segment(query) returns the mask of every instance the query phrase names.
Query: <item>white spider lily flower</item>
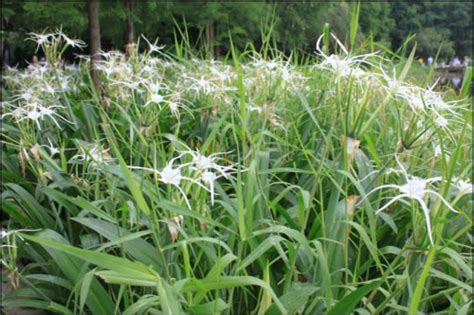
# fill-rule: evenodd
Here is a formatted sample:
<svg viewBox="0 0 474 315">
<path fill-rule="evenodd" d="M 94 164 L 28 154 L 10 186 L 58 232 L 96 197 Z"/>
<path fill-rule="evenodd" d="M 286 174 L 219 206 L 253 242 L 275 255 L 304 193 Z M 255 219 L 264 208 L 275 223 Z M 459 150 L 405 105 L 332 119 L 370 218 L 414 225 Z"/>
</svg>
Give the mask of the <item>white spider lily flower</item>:
<svg viewBox="0 0 474 315">
<path fill-rule="evenodd" d="M 56 109 L 65 107 L 58 105 L 54 105 L 47 107 L 45 107 L 36 102 L 32 102 L 22 107 L 17 107 L 9 113 L 3 114 L 2 118 L 6 116 L 11 116 L 15 118 L 16 122 L 22 121 L 26 119 L 31 120 L 35 122 L 39 130 L 41 130 L 41 126 L 39 121 L 44 119 L 44 118 L 48 117 L 55 123 L 58 128 L 62 128 L 58 122 L 58 119 L 68 123 L 72 123 L 63 117 L 54 110 Z"/>
<path fill-rule="evenodd" d="M 50 94 L 54 96 L 56 93 L 55 89 L 49 84 L 48 83 L 44 83 L 46 84 L 40 89 L 44 92 Z"/>
<path fill-rule="evenodd" d="M 401 91 L 397 92 L 397 97 L 398 96 L 405 100 L 410 108 L 415 112 L 422 112 L 426 113 L 426 107 L 423 98 L 418 91 L 406 90 L 404 95 L 400 92 Z"/>
<path fill-rule="evenodd" d="M 37 45 L 36 52 L 40 46 L 44 44 L 49 44 L 49 39 L 54 36 L 54 33 L 43 34 L 39 34 L 31 32 L 26 34 L 31 36 L 25 40 L 31 40 L 37 43 Z"/>
<path fill-rule="evenodd" d="M 169 164 L 164 167 L 160 173 L 159 173 L 161 178 L 160 179 L 163 183 L 168 184 L 174 185 L 179 187 L 180 183 L 183 178 L 180 168 L 173 168 L 171 164 Z"/>
<path fill-rule="evenodd" d="M 11 235 L 12 235 L 23 232 L 37 232 L 41 230 L 42 229 L 22 229 L 12 230 L 8 231 L 4 229 L 1 229 L 0 232 L 0 239 L 3 239 Z M 23 241 L 23 239 L 19 234 L 18 237 L 20 237 Z"/>
<path fill-rule="evenodd" d="M 434 147 L 434 157 L 436 158 L 442 156 L 443 150 L 446 159 L 449 160 L 451 153 L 452 152 L 448 151 L 445 147 L 444 150 L 438 142 Z"/>
<path fill-rule="evenodd" d="M 474 186 L 473 184 L 466 180 L 455 178 L 453 178 L 454 184 L 454 185 L 458 190 L 458 194 L 461 195 L 469 194 L 472 195 Z"/>
<path fill-rule="evenodd" d="M 72 72 L 78 72 L 80 69 L 78 64 L 76 63 L 71 63 L 73 64 L 69 64 L 65 65 L 65 69 Z"/>
<path fill-rule="evenodd" d="M 152 52 L 161 52 L 165 47 L 165 45 L 158 46 L 157 44 L 159 39 L 159 38 L 156 39 L 154 43 L 151 43 L 143 34 L 142 37 L 147 43 L 149 47 L 149 51 Z"/>
<path fill-rule="evenodd" d="M 151 57 L 145 60 L 145 61 L 147 65 L 151 66 L 155 66 L 161 63 L 162 61 L 160 59 L 156 58 L 153 58 Z"/>
<path fill-rule="evenodd" d="M 2 242 L 5 238 L 7 243 L 11 242 L 9 239 L 10 236 L 17 236 L 22 240 L 24 241 L 24 238 L 18 233 L 25 232 L 36 232 L 41 230 L 39 229 L 22 229 L 12 230 L 8 231 L 4 229 L 0 229 L 0 240 L 2 240 Z M 16 246 L 8 244 L 2 244 L 1 246 L 0 244 L 0 248 L 8 248 L 6 247 L 12 248 L 16 248 Z"/>
<path fill-rule="evenodd" d="M 41 147 L 46 147 L 49 151 L 52 158 L 55 155 L 60 153 L 60 150 L 52 144 L 51 140 L 48 137 L 49 146 L 47 145 L 41 145 Z"/>
<path fill-rule="evenodd" d="M 124 55 L 123 53 L 117 50 L 113 50 L 105 52 L 106 51 L 101 50 L 98 52 L 98 56 L 99 55 L 105 59 L 109 60 L 115 58 L 119 59 L 123 57 Z"/>
<path fill-rule="evenodd" d="M 68 91 L 69 89 L 69 80 L 68 82 L 67 78 L 63 78 L 63 79 L 60 84 L 61 88 L 61 91 L 64 92 Z"/>
<path fill-rule="evenodd" d="M 206 170 L 210 168 L 215 164 L 214 162 L 215 158 L 209 156 L 205 156 L 200 154 L 197 152 L 196 151 L 194 155 L 193 153 L 193 161 L 195 164 L 196 168 L 198 171 L 202 171 Z"/>
<path fill-rule="evenodd" d="M 63 106 L 55 105 L 47 107 L 45 107 L 39 106 L 39 113 L 40 119 L 43 119 L 44 117 L 48 117 L 55 123 L 58 128 L 61 128 L 56 118 L 61 119 L 64 121 L 72 124 L 73 123 L 67 120 L 56 112 L 54 109 L 57 108 L 64 108 Z M 37 119 L 36 121 L 40 130 L 39 125 Z M 29 117 L 29 118 L 34 120 L 33 118 Z"/>
<path fill-rule="evenodd" d="M 180 108 L 186 111 L 190 114 L 192 115 L 192 113 L 188 106 L 184 105 L 185 104 L 180 103 L 176 100 L 172 100 L 168 102 L 168 106 L 170 110 L 170 111 L 176 118 L 179 122 L 181 114 L 180 109 Z"/>
<path fill-rule="evenodd" d="M 26 101 L 29 101 L 33 96 L 31 91 L 26 91 L 19 96 Z"/>
<path fill-rule="evenodd" d="M 203 93 L 204 95 L 208 95 L 213 92 L 216 91 L 216 88 L 212 82 L 204 77 L 205 76 L 202 76 L 198 79 L 194 79 L 196 78 L 189 77 L 193 83 L 190 85 L 188 89 L 194 91 L 199 94 L 199 93 Z"/>
<path fill-rule="evenodd" d="M 144 108 L 145 107 L 153 103 L 158 105 L 164 101 L 164 97 L 158 93 L 152 93 L 148 101 L 144 104 Z"/>
<path fill-rule="evenodd" d="M 435 123 L 442 128 L 446 127 L 448 123 L 447 119 L 440 113 L 446 111 L 455 116 L 459 116 L 455 109 L 463 109 L 463 107 L 457 105 L 463 100 L 457 101 L 452 101 L 448 102 L 443 100 L 441 93 L 434 91 L 435 86 L 437 82 L 435 82 L 432 86 L 425 89 L 415 86 L 403 85 L 399 85 L 396 91 L 395 95 L 405 100 L 411 109 L 416 112 L 421 112 L 425 113 L 432 112 L 437 116 Z"/>
<path fill-rule="evenodd" d="M 154 70 L 151 66 L 147 65 L 146 65 L 142 68 L 141 68 L 139 72 L 141 73 L 148 74 L 148 75 L 153 73 L 154 71 Z"/>
<path fill-rule="evenodd" d="M 387 74 L 385 72 L 383 68 L 384 67 L 380 67 L 382 74 L 383 79 L 386 81 L 387 86 L 383 86 L 387 93 L 392 93 L 397 96 L 403 98 L 407 95 L 414 91 L 419 90 L 419 87 L 407 84 L 396 78 L 396 73 L 395 69 L 392 69 L 393 72 L 391 77 Z"/>
<path fill-rule="evenodd" d="M 154 93 L 158 92 L 161 88 L 161 83 L 157 82 L 159 83 L 150 83 L 148 86 L 148 87 L 150 91 L 150 92 Z"/>
<path fill-rule="evenodd" d="M 463 100 L 445 101 L 441 93 L 434 91 L 434 90 L 439 80 L 439 78 L 433 85 L 424 90 L 422 96 L 425 102 L 426 106 L 439 115 L 439 111 L 446 111 L 450 112 L 453 116 L 459 116 L 460 114 L 456 112 L 455 108 L 458 109 L 464 109 L 464 107 L 458 105 L 465 101 Z"/>
<path fill-rule="evenodd" d="M 448 120 L 444 117 L 440 115 L 436 118 L 435 122 L 438 127 L 442 128 L 446 128 L 448 124 Z"/>
<path fill-rule="evenodd" d="M 401 169 L 406 181 L 406 183 L 402 185 L 390 184 L 382 185 L 373 189 L 362 199 L 365 200 L 370 195 L 376 191 L 387 188 L 399 190 L 400 194 L 394 197 L 382 207 L 375 212 L 377 214 L 384 210 L 397 201 L 405 198 L 416 201 L 422 208 L 424 214 L 429 238 L 432 245 L 434 245 L 431 228 L 430 217 L 430 211 L 424 199 L 427 194 L 431 194 L 438 198 L 450 210 L 456 213 L 459 213 L 437 192 L 427 188 L 428 185 L 434 182 L 441 181 L 442 177 L 435 177 L 427 179 L 423 179 L 409 175 L 404 167 L 399 161 L 397 156 L 395 156 L 397 163 Z"/>
<path fill-rule="evenodd" d="M 233 165 L 227 166 L 223 166 L 217 163 L 220 160 L 224 160 L 218 156 L 226 153 L 215 153 L 208 156 L 203 155 L 197 151 L 191 150 L 182 152 L 182 155 L 186 154 L 190 154 L 192 157 L 192 161 L 189 163 L 183 165 L 183 166 L 190 165 L 190 169 L 195 170 L 197 173 L 200 179 L 209 189 L 205 188 L 210 192 L 211 198 L 211 204 L 214 205 L 215 195 L 214 184 L 217 179 L 221 177 L 228 178 L 234 173 L 237 172 Z"/>
<path fill-rule="evenodd" d="M 80 148 L 81 153 L 74 156 L 68 162 L 79 161 L 84 161 L 88 163 L 88 167 L 95 166 L 102 164 L 107 163 L 114 160 L 108 152 L 110 149 L 105 150 L 101 144 L 96 143 L 91 145 L 89 144 L 81 145 Z"/>
<path fill-rule="evenodd" d="M 145 80 L 139 80 L 128 78 L 130 79 L 124 80 L 111 80 L 111 85 L 121 85 L 124 87 L 126 87 L 131 90 L 135 91 L 139 93 L 143 93 L 145 91 L 139 87 L 142 85 L 144 85 Z"/>
<path fill-rule="evenodd" d="M 168 105 L 172 114 L 179 120 L 180 116 L 179 108 L 179 104 L 176 102 L 172 101 L 168 103 Z"/>
<path fill-rule="evenodd" d="M 26 115 L 18 120 L 19 121 L 21 121 L 25 119 L 26 118 L 35 121 L 40 131 L 41 127 L 38 120 L 42 118 L 41 111 L 36 108 L 31 109 L 33 110 L 28 111 L 24 111 Z"/>
<path fill-rule="evenodd" d="M 108 79 L 109 77 L 115 73 L 119 72 L 119 69 L 116 67 L 107 65 L 103 64 L 105 65 L 100 64 L 96 64 L 96 69 L 101 71 L 105 73 Z"/>
<path fill-rule="evenodd" d="M 34 97 L 34 91 L 30 88 L 29 88 L 25 90 L 20 94 L 14 95 L 10 101 L 12 102 L 16 101 L 23 100 L 27 102 L 33 99 Z M 5 102 L 4 101 L 4 105 L 11 105 L 11 103 Z"/>
<path fill-rule="evenodd" d="M 23 115 L 23 109 L 19 107 L 16 108 L 8 113 L 2 114 L 0 117 L 2 119 L 7 116 L 11 116 L 16 120 L 20 119 Z"/>
<path fill-rule="evenodd" d="M 269 61 L 261 58 L 250 57 L 253 59 L 252 65 L 257 68 L 262 68 L 271 71 L 276 69 L 280 66 L 277 60 L 273 59 Z"/>
<path fill-rule="evenodd" d="M 173 166 L 174 161 L 181 158 L 182 154 L 174 158 L 160 171 L 151 168 L 135 166 L 129 166 L 129 168 L 147 171 L 157 174 L 161 177 L 159 179 L 162 183 L 175 186 L 179 191 L 183 197 L 188 208 L 191 210 L 191 206 L 187 197 L 186 194 L 181 187 L 181 180 L 187 180 L 207 190 L 207 188 L 197 181 L 191 178 L 182 175 L 181 170 L 185 165 L 181 165 L 175 168 Z"/>
<path fill-rule="evenodd" d="M 181 114 L 180 109 L 184 110 L 190 114 L 193 117 L 192 112 L 190 108 L 183 103 L 187 101 L 182 98 L 180 93 L 173 93 L 166 102 L 169 108 L 172 115 L 179 121 L 180 121 Z"/>
<path fill-rule="evenodd" d="M 255 112 L 259 113 L 262 113 L 262 108 L 252 104 L 247 104 L 246 109 L 247 109 L 251 112 L 257 111 Z"/>
<path fill-rule="evenodd" d="M 195 169 L 198 173 L 202 173 L 208 171 L 212 171 L 216 172 L 227 179 L 233 172 L 234 174 L 236 170 L 233 165 L 228 166 L 224 166 L 217 163 L 219 161 L 224 159 L 218 156 L 228 153 L 229 152 L 222 152 L 214 153 L 208 156 L 203 155 L 196 151 L 192 150 L 189 150 L 182 153 L 185 154 L 190 154 L 193 159 L 191 163 L 192 164 L 191 169 Z"/>
<path fill-rule="evenodd" d="M 346 77 L 350 76 L 360 78 L 364 76 L 368 76 L 370 73 L 359 67 L 363 64 L 370 66 L 375 66 L 367 60 L 369 57 L 378 55 L 376 53 L 372 53 L 360 55 L 352 56 L 350 54 L 344 46 L 335 35 L 331 33 L 331 37 L 335 40 L 339 47 L 343 52 L 345 56 L 343 57 L 333 54 L 329 56 L 324 53 L 320 46 L 323 35 L 320 36 L 316 44 L 316 53 L 324 59 L 317 67 L 325 69 L 331 70 L 342 77 Z"/>
<path fill-rule="evenodd" d="M 64 40 L 68 46 L 70 46 L 74 48 L 76 48 L 76 47 L 81 49 L 86 47 L 87 46 L 85 42 L 79 39 L 72 39 L 67 36 L 63 33 L 62 32 L 58 32 L 57 35 L 61 36 Z"/>
<path fill-rule="evenodd" d="M 281 75 L 284 81 L 288 81 L 287 82 L 291 80 L 292 76 L 290 72 L 287 68 L 283 68 L 281 71 Z"/>
<path fill-rule="evenodd" d="M 233 74 L 229 73 L 229 70 L 225 68 L 219 68 L 212 66 L 209 68 L 212 74 L 219 80 L 223 82 L 224 82 L 230 79 L 232 75 Z"/>
</svg>

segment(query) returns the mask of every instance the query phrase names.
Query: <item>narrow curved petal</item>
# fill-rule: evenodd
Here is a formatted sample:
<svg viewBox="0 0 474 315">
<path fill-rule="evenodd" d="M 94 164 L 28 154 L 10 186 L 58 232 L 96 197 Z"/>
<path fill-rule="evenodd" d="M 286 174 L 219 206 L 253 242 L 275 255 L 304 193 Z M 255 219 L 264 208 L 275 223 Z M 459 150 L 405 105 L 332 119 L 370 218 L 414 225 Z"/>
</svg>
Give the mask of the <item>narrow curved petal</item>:
<svg viewBox="0 0 474 315">
<path fill-rule="evenodd" d="M 391 188 L 398 189 L 399 191 L 400 187 L 401 186 L 392 184 L 388 184 L 386 185 L 382 185 L 375 188 L 366 194 L 363 199 L 361 199 L 359 203 L 361 203 L 367 199 L 369 195 L 370 195 L 376 191 L 386 188 Z"/>
<path fill-rule="evenodd" d="M 420 198 L 413 198 L 418 201 L 421 206 L 423 210 L 424 216 L 425 214 L 425 218 L 427 229 L 428 235 L 432 246 L 434 246 L 434 243 L 432 235 L 430 219 L 430 213 L 428 208 L 425 202 Z"/>
<path fill-rule="evenodd" d="M 383 206 L 383 207 L 376 211 L 376 215 L 377 214 L 384 210 L 392 204 L 397 201 L 405 197 L 409 197 L 407 196 L 409 195 L 403 194 L 395 197 Z"/>
<path fill-rule="evenodd" d="M 438 197 L 445 205 L 448 209 L 455 213 L 459 213 L 459 211 L 455 210 L 440 194 L 432 190 L 426 190 L 427 193 L 430 193 Z"/>
<path fill-rule="evenodd" d="M 173 185 L 176 186 L 178 190 L 179 190 L 183 197 L 186 203 L 187 207 L 191 210 L 192 210 L 191 206 L 187 197 L 185 193 L 182 189 L 182 188 L 177 185 Z"/>
</svg>

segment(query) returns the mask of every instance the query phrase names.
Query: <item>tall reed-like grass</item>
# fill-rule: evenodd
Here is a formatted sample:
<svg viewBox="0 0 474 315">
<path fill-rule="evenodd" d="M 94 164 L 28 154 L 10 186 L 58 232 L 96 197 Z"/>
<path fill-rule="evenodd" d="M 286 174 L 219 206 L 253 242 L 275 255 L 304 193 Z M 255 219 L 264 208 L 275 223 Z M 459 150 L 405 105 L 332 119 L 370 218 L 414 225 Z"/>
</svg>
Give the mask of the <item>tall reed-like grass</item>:
<svg viewBox="0 0 474 315">
<path fill-rule="evenodd" d="M 467 95 L 463 100 L 451 91 L 435 91 L 434 87 L 406 83 L 414 51 L 405 60 L 380 52 L 358 53 L 353 32 L 350 37 L 350 50 L 326 30 L 313 56 L 287 58 L 264 42 L 264 51 L 250 49 L 240 53 L 233 48 L 224 61 L 194 59 L 188 42 L 176 40 L 175 55 L 150 41 L 142 42 L 149 49 L 126 56 L 119 52 L 103 52 L 100 67 L 104 91 L 95 91 L 88 73 L 88 60 L 73 68 L 57 62 L 31 70 L 10 69 L 6 74 L 2 113 L 2 210 L 5 214 L 2 233 L 2 272 L 4 285 L 12 288 L 3 297 L 3 308 L 30 307 L 66 314 L 331 314 L 468 313 L 472 311 L 472 184 L 472 118 Z M 68 42 L 57 33 L 41 36 L 45 54 L 60 53 Z M 403 61 L 403 71 L 395 71 L 394 64 Z"/>
</svg>

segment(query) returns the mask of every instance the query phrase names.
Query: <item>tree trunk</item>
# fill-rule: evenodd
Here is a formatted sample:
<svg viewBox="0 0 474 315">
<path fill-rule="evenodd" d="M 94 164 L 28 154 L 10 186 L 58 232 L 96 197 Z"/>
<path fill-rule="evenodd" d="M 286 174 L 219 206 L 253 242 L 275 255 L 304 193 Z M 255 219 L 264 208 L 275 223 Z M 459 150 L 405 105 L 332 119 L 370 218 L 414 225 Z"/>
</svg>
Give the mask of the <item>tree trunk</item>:
<svg viewBox="0 0 474 315">
<path fill-rule="evenodd" d="M 100 58 L 99 52 L 101 47 L 100 29 L 99 16 L 99 0 L 88 0 L 87 2 L 89 25 L 89 36 L 90 40 L 89 44 L 91 61 L 90 66 L 90 71 L 93 82 L 95 87 L 98 92 L 100 92 L 100 82 L 98 70 L 96 66 Z"/>
<path fill-rule="evenodd" d="M 221 55 L 221 53 L 219 43 L 215 43 L 214 48 L 214 55 L 216 60 L 219 60 Z M 217 34 L 218 34 L 219 30 L 218 29 L 218 25 L 216 21 L 214 28 L 214 33 Z"/>
<path fill-rule="evenodd" d="M 133 0 L 125 0 L 126 11 L 127 15 L 127 44 L 135 43 L 134 42 L 134 32 L 133 13 Z"/>
<path fill-rule="evenodd" d="M 1 65 L 1 69 L 3 69 L 8 65 L 9 61 L 9 45 L 5 35 L 6 35 L 6 24 L 7 24 L 6 20 L 3 16 L 2 18 L 1 29 L 2 32 L 0 48 L 2 64 Z"/>
<path fill-rule="evenodd" d="M 208 44 L 207 50 L 210 58 L 213 58 L 214 52 L 214 23 L 211 21 L 209 21 L 206 25 L 205 31 L 207 46 Z"/>
</svg>

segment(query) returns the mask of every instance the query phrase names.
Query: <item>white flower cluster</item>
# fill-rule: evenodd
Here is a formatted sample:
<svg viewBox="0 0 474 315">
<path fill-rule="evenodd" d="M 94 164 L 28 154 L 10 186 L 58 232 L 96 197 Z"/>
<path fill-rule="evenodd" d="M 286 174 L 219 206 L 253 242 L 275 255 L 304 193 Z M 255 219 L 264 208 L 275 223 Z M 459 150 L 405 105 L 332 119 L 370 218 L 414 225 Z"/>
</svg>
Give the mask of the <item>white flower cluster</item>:
<svg viewBox="0 0 474 315">
<path fill-rule="evenodd" d="M 455 213 L 459 213 L 441 194 L 434 190 L 427 187 L 436 182 L 442 181 L 443 177 L 436 177 L 425 179 L 410 175 L 399 160 L 397 156 L 394 156 L 400 169 L 389 169 L 386 173 L 402 173 L 406 182 L 400 185 L 394 184 L 385 184 L 377 187 L 370 191 L 361 202 L 375 192 L 384 189 L 393 189 L 398 190 L 399 194 L 394 196 L 386 203 L 381 208 L 376 211 L 377 214 L 386 209 L 394 203 L 402 199 L 412 200 L 418 203 L 422 208 L 425 219 L 429 240 L 433 246 L 434 244 L 430 220 L 430 210 L 425 198 L 428 194 L 439 199 L 448 209 Z M 464 180 L 459 179 L 455 179 L 452 183 L 458 190 L 458 195 L 472 194 L 472 184 Z"/>
<path fill-rule="evenodd" d="M 151 168 L 136 166 L 130 166 L 131 169 L 142 170 L 150 172 L 159 175 L 159 181 L 165 184 L 171 185 L 177 188 L 180 193 L 183 197 L 188 208 L 191 209 L 191 205 L 182 186 L 182 181 L 188 181 L 204 189 L 210 193 L 211 200 L 211 204 L 214 204 L 215 196 L 215 181 L 222 177 L 229 179 L 237 170 L 234 165 L 222 165 L 217 162 L 224 161 L 222 157 L 219 157 L 225 153 L 215 153 L 208 156 L 202 154 L 196 151 L 189 150 L 183 152 L 175 158 L 171 159 L 161 171 Z M 175 166 L 175 162 L 188 155 L 192 158 L 191 162 L 184 162 Z M 187 176 L 182 174 L 187 174 Z"/>
<path fill-rule="evenodd" d="M 90 143 L 80 142 L 79 147 L 80 153 L 72 157 L 69 161 L 71 163 L 83 162 L 87 164 L 88 168 L 94 167 L 109 163 L 114 160 L 111 156 L 109 152 L 110 149 L 104 149 L 103 145 L 99 143 Z"/>
<path fill-rule="evenodd" d="M 315 66 L 318 68 L 328 70 L 334 72 L 336 75 L 336 81 L 338 77 L 347 78 L 355 78 L 359 82 L 365 83 L 369 80 L 371 80 L 375 77 L 375 73 L 372 71 L 366 71 L 366 67 L 377 68 L 374 63 L 369 59 L 377 57 L 377 53 L 372 53 L 357 55 L 351 55 L 348 51 L 335 35 L 331 34 L 332 38 L 336 41 L 338 47 L 342 51 L 343 55 L 332 54 L 328 56 L 321 47 L 321 42 L 324 35 L 320 36 L 316 44 L 316 52 L 323 60 Z"/>
</svg>

